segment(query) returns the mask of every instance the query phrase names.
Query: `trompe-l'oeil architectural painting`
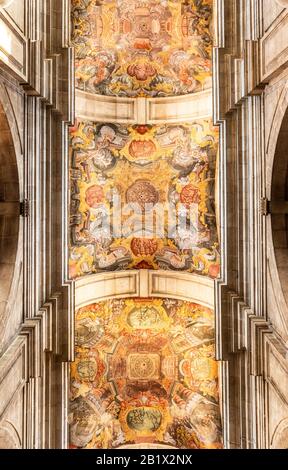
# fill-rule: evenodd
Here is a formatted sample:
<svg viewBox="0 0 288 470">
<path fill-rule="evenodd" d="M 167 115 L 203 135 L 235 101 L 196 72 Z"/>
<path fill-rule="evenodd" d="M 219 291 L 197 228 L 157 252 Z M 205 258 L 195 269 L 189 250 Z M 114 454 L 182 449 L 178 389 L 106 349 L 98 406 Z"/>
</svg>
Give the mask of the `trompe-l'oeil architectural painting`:
<svg viewBox="0 0 288 470">
<path fill-rule="evenodd" d="M 212 47 L 211 24 L 211 10 L 212 2 L 208 0 L 191 0 L 187 1 L 169 0 L 165 1 L 155 0 L 147 1 L 131 0 L 105 1 L 83 0 L 73 0 L 73 41 L 76 52 L 76 88 L 92 93 L 107 95 L 132 97 L 141 96 L 149 96 L 153 97 L 182 95 L 199 91 L 211 87 L 211 57 Z"/>
<path fill-rule="evenodd" d="M 70 276 L 74 278 L 95 272 L 130 269 L 162 269 L 188 272 L 217 277 L 220 269 L 215 210 L 215 172 L 218 135 L 210 120 L 201 120 L 193 123 L 156 126 L 139 125 L 129 126 L 80 122 L 71 132 L 71 231 Z"/>
<path fill-rule="evenodd" d="M 207 448 L 222 448 L 221 425 L 218 394 L 218 367 L 215 361 L 214 326 L 214 316 L 211 310 L 195 304 L 167 299 L 122 299 L 90 305 L 78 310 L 76 314 L 76 360 L 71 370 L 70 436 L 72 448 L 118 448 L 124 446 L 142 444 L 183 449 Z"/>
</svg>

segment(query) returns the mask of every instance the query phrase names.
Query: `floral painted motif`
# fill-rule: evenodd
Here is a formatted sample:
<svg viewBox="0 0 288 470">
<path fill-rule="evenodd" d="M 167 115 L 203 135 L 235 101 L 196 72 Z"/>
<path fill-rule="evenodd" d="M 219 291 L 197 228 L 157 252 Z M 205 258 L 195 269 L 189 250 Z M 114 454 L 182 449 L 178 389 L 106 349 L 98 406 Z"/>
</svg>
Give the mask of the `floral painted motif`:
<svg viewBox="0 0 288 470">
<path fill-rule="evenodd" d="M 211 86 L 211 61 L 212 39 L 211 30 L 212 0 L 112 0 L 108 1 L 90 0 L 72 0 L 73 42 L 76 49 L 76 85 L 78 89 L 93 93 L 105 95 L 134 97 L 139 96 L 172 96 L 198 92 Z"/>
<path fill-rule="evenodd" d="M 127 299 L 109 301 L 88 306 L 81 309 L 76 313 L 76 359 L 71 368 L 71 396 L 69 420 L 70 424 L 70 444 L 72 448 L 94 448 L 98 449 L 115 448 L 124 445 L 128 446 L 150 444 L 166 445 L 181 449 L 208 448 L 222 448 L 221 427 L 218 390 L 218 368 L 214 356 L 214 316 L 211 310 L 192 303 L 163 299 Z"/>
<path fill-rule="evenodd" d="M 218 135 L 210 120 L 202 120 L 191 124 L 152 126 L 128 126 L 112 124 L 100 124 L 81 121 L 71 132 L 71 209 L 70 277 L 76 278 L 87 274 L 110 270 L 133 269 L 162 269 L 192 272 L 216 278 L 219 274 L 219 259 L 214 201 L 214 182 Z M 154 225 L 150 232 L 144 236 L 139 227 L 145 219 L 145 215 L 156 216 L 163 222 L 162 232 Z M 129 212 L 121 211 L 121 207 L 128 204 L 136 206 L 133 222 Z M 182 211 L 187 211 L 190 227 L 181 226 Z M 115 195 L 119 196 L 120 208 L 115 201 Z M 168 204 L 169 212 L 165 210 Z M 196 212 L 191 209 L 196 206 Z"/>
</svg>

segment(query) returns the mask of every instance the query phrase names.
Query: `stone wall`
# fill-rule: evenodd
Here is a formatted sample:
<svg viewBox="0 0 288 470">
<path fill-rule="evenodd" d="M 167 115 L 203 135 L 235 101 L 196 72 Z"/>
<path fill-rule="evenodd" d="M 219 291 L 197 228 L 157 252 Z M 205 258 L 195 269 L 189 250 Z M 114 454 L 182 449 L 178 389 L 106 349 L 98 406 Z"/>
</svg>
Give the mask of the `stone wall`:
<svg viewBox="0 0 288 470">
<path fill-rule="evenodd" d="M 74 358 L 74 284 L 67 281 L 68 239 L 68 126 L 74 119 L 73 50 L 69 47 L 70 25 L 70 0 L 65 0 L 0 0 L 0 124 L 1 130 L 0 147 L 0 324 L 1 328 L 0 349 L 0 448 L 41 448 L 68 447 L 67 403 L 69 379 L 69 363 Z M 220 126 L 219 207 L 221 235 L 222 275 L 216 290 L 217 318 L 217 357 L 221 362 L 224 438 L 226 448 L 287 448 L 288 410 L 287 394 L 288 382 L 287 345 L 288 337 L 287 274 L 287 171 L 288 45 L 287 32 L 288 12 L 285 0 L 215 0 L 216 46 L 214 52 L 214 121 Z M 173 278 L 144 272 L 140 274 L 135 272 L 135 280 L 96 279 L 98 284 L 77 286 L 76 302 L 85 302 L 103 292 L 108 296 L 123 295 L 123 288 L 141 295 L 185 297 L 190 280 L 180 276 Z M 212 287 L 202 286 L 200 291 L 191 291 L 193 296 L 212 295 Z"/>
<path fill-rule="evenodd" d="M 74 311 L 70 285 L 65 283 L 65 265 L 63 247 L 66 243 L 62 223 L 65 217 L 66 181 L 65 157 L 68 125 L 73 117 L 73 90 L 72 69 L 73 51 L 69 48 L 70 10 L 70 1 L 45 0 L 0 1 L 0 124 L 1 128 L 0 171 L 0 238 L 1 248 L 0 271 L 1 278 L 0 297 L 0 321 L 1 329 L 0 352 L 0 448 L 42 448 L 65 447 L 66 419 L 62 419 L 65 407 L 65 386 L 68 369 L 67 363 L 73 358 L 73 349 L 70 342 L 73 324 L 72 320 Z"/>
<path fill-rule="evenodd" d="M 288 414 L 287 389 L 288 373 L 287 350 L 287 279 L 285 260 L 287 256 L 286 194 L 287 162 L 287 50 L 288 45 L 287 32 L 288 10 L 284 8 L 283 1 L 266 0 L 242 1 L 216 0 L 218 15 L 216 19 L 217 35 L 214 65 L 215 69 L 214 117 L 220 126 L 221 140 L 220 163 L 220 206 L 222 233 L 222 278 L 217 287 L 218 331 L 218 358 L 224 361 L 223 376 L 225 443 L 227 448 L 254 448 L 287 447 L 285 425 Z"/>
</svg>

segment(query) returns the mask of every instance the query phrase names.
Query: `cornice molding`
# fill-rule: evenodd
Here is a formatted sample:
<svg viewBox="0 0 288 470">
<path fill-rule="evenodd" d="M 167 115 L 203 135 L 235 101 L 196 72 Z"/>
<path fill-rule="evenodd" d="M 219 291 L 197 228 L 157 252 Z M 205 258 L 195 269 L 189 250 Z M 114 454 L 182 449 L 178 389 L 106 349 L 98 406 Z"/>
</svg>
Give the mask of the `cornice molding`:
<svg viewBox="0 0 288 470">
<path fill-rule="evenodd" d="M 163 271 L 133 270 L 114 273 L 98 274 L 88 276 L 75 281 L 75 307 L 76 309 L 101 301 L 117 298 L 131 298 L 135 297 L 152 298 L 169 298 L 193 302 L 214 309 L 215 304 L 214 299 L 214 281 L 207 277 L 197 275 Z"/>
<path fill-rule="evenodd" d="M 212 114 L 212 90 L 210 89 L 198 93 L 167 98 L 134 98 L 112 97 L 97 95 L 76 90 L 76 104 L 75 106 L 77 118 L 95 122 L 108 122 L 130 124 L 155 124 L 189 122 L 199 119 L 211 118 Z"/>
</svg>

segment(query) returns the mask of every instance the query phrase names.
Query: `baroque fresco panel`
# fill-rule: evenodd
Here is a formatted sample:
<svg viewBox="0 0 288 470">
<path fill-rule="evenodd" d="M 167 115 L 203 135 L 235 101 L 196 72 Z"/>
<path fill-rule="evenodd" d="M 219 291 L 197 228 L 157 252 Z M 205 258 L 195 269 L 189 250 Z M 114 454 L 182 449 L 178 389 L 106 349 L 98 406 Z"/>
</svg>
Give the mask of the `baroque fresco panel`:
<svg viewBox="0 0 288 470">
<path fill-rule="evenodd" d="M 218 134 L 210 119 L 187 124 L 145 126 L 137 125 L 104 124 L 80 121 L 71 130 L 71 151 L 70 252 L 70 277 L 74 279 L 92 273 L 128 269 L 159 269 L 190 272 L 217 278 L 220 264 L 215 212 L 215 172 L 218 138 Z"/>
<path fill-rule="evenodd" d="M 165 299 L 127 299 L 102 302 L 82 308 L 76 314 L 76 359 L 71 368 L 71 395 L 69 420 L 70 426 L 70 448 L 80 448 L 113 449 L 121 446 L 150 445 L 169 446 L 181 449 L 208 448 L 218 449 L 222 447 L 220 414 L 218 390 L 218 369 L 215 361 L 214 330 L 214 313 L 207 308 L 187 302 Z"/>
<path fill-rule="evenodd" d="M 213 0 L 155 0 L 72 0 L 73 43 L 76 51 L 76 87 L 81 90 L 102 95 L 133 97 L 141 96 L 160 97 L 182 95 L 201 91 L 211 87 L 212 21 L 212 8 Z"/>
</svg>

